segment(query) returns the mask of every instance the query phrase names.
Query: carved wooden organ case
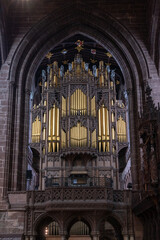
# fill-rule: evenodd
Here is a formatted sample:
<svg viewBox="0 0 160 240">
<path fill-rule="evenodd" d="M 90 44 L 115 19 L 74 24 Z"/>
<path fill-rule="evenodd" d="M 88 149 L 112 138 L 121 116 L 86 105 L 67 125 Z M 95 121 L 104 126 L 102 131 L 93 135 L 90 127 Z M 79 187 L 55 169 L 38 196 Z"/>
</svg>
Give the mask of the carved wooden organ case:
<svg viewBox="0 0 160 240">
<path fill-rule="evenodd" d="M 37 106 L 34 105 L 31 112 L 32 116 L 32 138 L 31 147 L 37 148 L 40 154 L 40 185 L 43 190 L 44 186 L 44 176 L 59 177 L 68 177 L 74 172 L 80 174 L 86 173 L 90 177 L 106 177 L 112 179 L 114 188 L 119 188 L 119 178 L 118 151 L 127 144 L 126 108 L 122 101 L 116 100 L 116 92 L 114 71 L 110 70 L 109 66 L 105 66 L 103 61 L 99 61 L 99 68 L 93 67 L 93 71 L 91 71 L 88 64 L 84 62 L 80 54 L 76 54 L 73 62 L 68 64 L 68 70 L 64 72 L 64 66 L 58 67 L 58 63 L 55 62 L 47 67 L 47 69 L 42 71 L 42 84 L 41 103 Z"/>
</svg>

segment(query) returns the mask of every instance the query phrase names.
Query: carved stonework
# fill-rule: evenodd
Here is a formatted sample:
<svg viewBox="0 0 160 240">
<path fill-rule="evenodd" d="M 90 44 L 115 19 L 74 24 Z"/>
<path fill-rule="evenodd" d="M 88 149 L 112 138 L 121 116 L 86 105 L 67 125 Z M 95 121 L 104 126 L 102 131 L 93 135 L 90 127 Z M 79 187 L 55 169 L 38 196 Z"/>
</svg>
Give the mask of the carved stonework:
<svg viewBox="0 0 160 240">
<path fill-rule="evenodd" d="M 70 128 L 77 126 L 77 123 L 80 122 L 81 124 L 81 126 L 87 127 L 87 119 L 83 116 L 76 116 L 76 118 L 70 118 Z"/>
<path fill-rule="evenodd" d="M 121 116 L 123 120 L 126 121 L 126 112 L 124 111 L 117 110 L 117 121 Z"/>
<path fill-rule="evenodd" d="M 82 85 L 77 84 L 73 84 L 75 85 L 71 85 L 70 95 L 71 95 L 78 89 L 80 89 L 86 96 L 87 94 L 87 85 L 85 84 L 86 85 L 82 84 Z"/>
</svg>

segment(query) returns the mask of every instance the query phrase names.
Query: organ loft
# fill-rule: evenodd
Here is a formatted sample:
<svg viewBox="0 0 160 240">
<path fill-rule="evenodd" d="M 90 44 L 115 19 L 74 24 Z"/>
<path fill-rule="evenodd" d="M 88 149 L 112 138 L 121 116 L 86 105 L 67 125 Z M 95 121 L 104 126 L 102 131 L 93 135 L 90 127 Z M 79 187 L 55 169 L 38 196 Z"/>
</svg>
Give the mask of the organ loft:
<svg viewBox="0 0 160 240">
<path fill-rule="evenodd" d="M 122 149 L 127 149 L 129 140 L 127 132 L 129 127 L 127 123 L 128 115 L 128 110 L 127 101 L 118 98 L 117 87 L 119 80 L 115 69 L 111 69 L 110 64 L 106 64 L 103 60 L 94 65 L 90 69 L 89 63 L 85 63 L 80 53 L 76 53 L 73 61 L 65 65 L 59 66 L 57 61 L 48 64 L 42 69 L 39 84 L 40 99 L 37 104 L 33 97 L 31 113 L 31 130 L 30 147 L 39 151 L 38 169 L 36 177 L 37 186 L 38 190 L 44 190 L 49 187 L 58 186 L 105 186 L 109 188 L 118 189 L 122 188 L 122 182 L 119 163 L 119 151 Z M 34 186 L 29 186 L 31 190 Z"/>
</svg>

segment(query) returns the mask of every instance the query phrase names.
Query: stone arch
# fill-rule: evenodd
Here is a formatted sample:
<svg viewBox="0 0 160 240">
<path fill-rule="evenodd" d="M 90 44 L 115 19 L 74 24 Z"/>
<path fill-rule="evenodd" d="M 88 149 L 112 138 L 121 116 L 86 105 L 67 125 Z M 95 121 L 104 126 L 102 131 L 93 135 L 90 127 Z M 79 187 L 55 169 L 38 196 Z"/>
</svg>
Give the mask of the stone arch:
<svg viewBox="0 0 160 240">
<path fill-rule="evenodd" d="M 97 227 L 100 234 L 101 234 L 102 228 L 105 226 L 103 226 L 105 222 L 106 221 L 112 225 L 115 231 L 116 236 L 118 240 L 123 240 L 123 238 L 122 233 L 124 229 L 124 225 L 125 223 L 115 214 L 111 214 L 107 215 L 106 217 L 104 217 L 101 219 L 100 220 Z"/>
<path fill-rule="evenodd" d="M 30 30 L 24 37 L 16 50 L 11 64 L 9 80 L 13 83 L 10 87 L 11 104 L 8 116 L 12 119 L 12 123 L 17 131 L 14 135 L 16 140 L 15 145 L 18 150 L 15 154 L 15 159 L 17 166 L 21 162 L 21 172 L 24 172 L 25 167 L 25 147 L 28 141 L 28 125 L 24 121 L 28 121 L 29 113 L 29 103 L 33 80 L 35 73 L 41 61 L 47 52 L 65 39 L 77 33 L 80 33 L 94 39 L 113 55 L 117 60 L 121 69 L 125 79 L 127 79 L 127 89 L 134 90 L 134 95 L 131 97 L 133 102 L 135 102 L 134 109 L 136 114 L 137 101 L 141 102 L 140 97 L 139 99 L 141 89 L 138 87 L 141 85 L 143 91 L 143 79 L 147 79 L 149 75 L 147 63 L 142 51 L 133 36 L 126 30 L 124 26 L 118 23 L 114 18 L 109 15 L 105 15 L 105 19 L 98 11 L 98 8 L 93 14 L 88 7 L 78 7 L 69 5 L 63 9 L 58 9 L 56 15 L 53 13 L 43 19 Z M 21 174 L 17 175 L 15 171 L 16 178 L 15 184 L 12 188 L 20 190 L 25 188 L 25 175 Z M 17 107 L 13 112 L 13 108 L 17 103 Z M 8 135 L 11 136 L 11 130 L 9 130 Z M 135 52 L 139 53 L 136 56 Z M 132 107 L 133 109 L 133 104 L 131 102 Z M 22 143 L 20 148 L 20 143 Z"/>
<path fill-rule="evenodd" d="M 52 214 L 47 213 L 43 213 L 39 215 L 36 219 L 34 223 L 33 228 L 34 235 L 42 235 L 44 234 L 44 230 L 45 226 L 46 226 L 52 222 L 54 221 L 58 223 L 59 227 L 60 230 L 61 226 L 59 219 L 58 220 L 57 216 L 53 216 Z"/>
<path fill-rule="evenodd" d="M 77 222 L 80 221 L 84 222 L 89 228 L 90 232 L 90 234 L 93 228 L 93 224 L 91 220 L 90 220 L 88 216 L 83 216 L 83 214 L 79 214 L 78 216 L 76 215 L 71 215 L 65 223 L 64 228 L 64 229 L 69 235 L 72 226 Z"/>
</svg>

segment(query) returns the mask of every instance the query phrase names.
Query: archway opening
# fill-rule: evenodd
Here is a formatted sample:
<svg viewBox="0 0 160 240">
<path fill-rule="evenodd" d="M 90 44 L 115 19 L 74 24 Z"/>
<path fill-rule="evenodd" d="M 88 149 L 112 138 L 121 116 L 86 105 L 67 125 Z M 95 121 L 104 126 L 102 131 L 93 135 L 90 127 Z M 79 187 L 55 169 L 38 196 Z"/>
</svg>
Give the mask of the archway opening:
<svg viewBox="0 0 160 240">
<path fill-rule="evenodd" d="M 69 232 L 69 240 L 77 240 L 81 239 L 84 240 L 82 239 L 87 240 L 91 240 L 90 232 L 90 228 L 88 224 L 82 220 L 78 220 L 80 221 L 77 221 L 74 223 L 72 225 Z"/>
<path fill-rule="evenodd" d="M 50 216 L 46 216 L 48 217 L 43 218 L 39 223 L 36 229 L 37 234 L 36 239 L 39 240 L 41 239 L 46 240 L 59 240 L 61 239 L 60 234 L 60 230 L 58 222 L 51 217 Z"/>
<path fill-rule="evenodd" d="M 37 144 L 39 148 L 41 159 L 39 181 L 39 190 L 48 187 L 63 185 L 68 186 L 78 186 L 82 184 L 88 186 L 92 186 L 94 181 L 99 185 L 105 185 L 116 189 L 120 189 L 118 156 L 118 152 L 122 146 L 128 146 L 127 119 L 128 110 L 126 96 L 126 84 L 121 70 L 115 58 L 98 43 L 92 39 L 81 34 L 75 34 L 62 42 L 48 52 L 38 68 L 35 77 L 34 88 L 32 103 L 34 104 L 31 109 L 32 119 L 32 139 L 30 139 L 30 146 Z M 68 166 L 64 156 L 75 155 L 78 163 L 78 157 L 82 167 L 75 167 L 72 163 Z M 90 157 L 86 161 L 88 165 L 82 166 L 83 160 L 81 156 L 90 156 L 94 156 L 90 167 Z M 54 169 L 60 167 L 56 156 L 61 156 L 61 165 L 64 169 L 63 173 Z M 109 162 L 105 161 L 105 157 L 99 157 L 104 154 Z M 102 165 L 105 170 L 102 170 Z"/>
<path fill-rule="evenodd" d="M 111 217 L 108 217 L 102 221 L 100 222 L 99 231 L 99 240 L 123 240 L 122 232 L 122 228 L 119 222 L 114 218 L 110 216 Z"/>
<path fill-rule="evenodd" d="M 60 234 L 59 224 L 55 221 L 52 221 L 52 222 L 48 224 L 45 228 L 45 239 L 48 240 L 59 240 L 61 239 Z"/>
</svg>

